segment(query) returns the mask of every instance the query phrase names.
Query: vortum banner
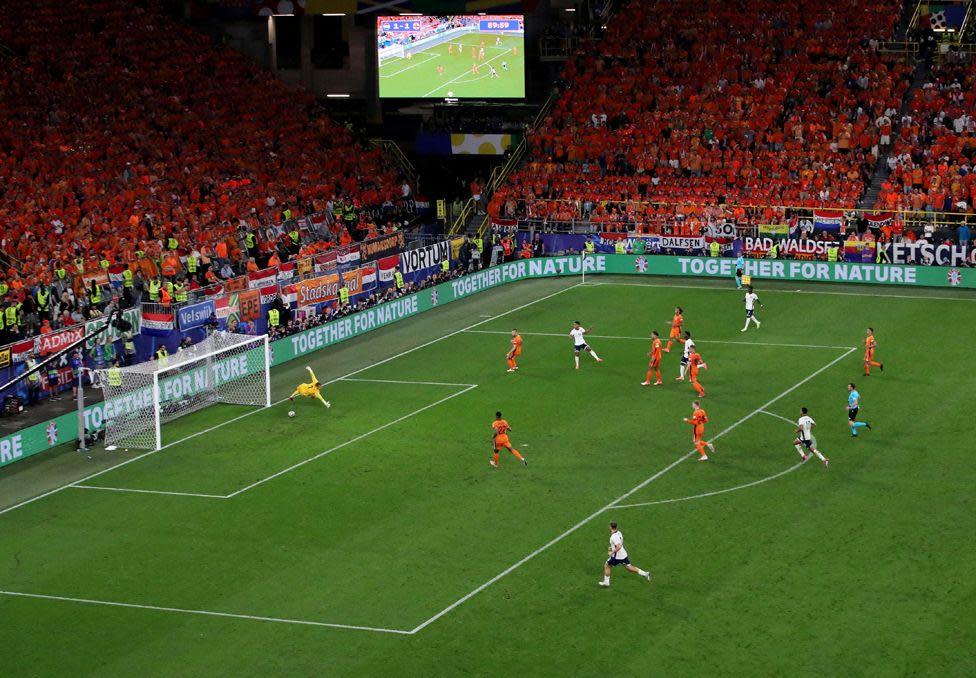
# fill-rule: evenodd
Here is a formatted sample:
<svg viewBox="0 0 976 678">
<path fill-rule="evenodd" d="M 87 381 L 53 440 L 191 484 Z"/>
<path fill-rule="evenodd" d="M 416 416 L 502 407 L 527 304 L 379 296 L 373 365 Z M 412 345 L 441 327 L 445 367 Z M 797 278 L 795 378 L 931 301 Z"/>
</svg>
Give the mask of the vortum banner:
<svg viewBox="0 0 976 678">
<path fill-rule="evenodd" d="M 406 251 L 400 254 L 400 267 L 403 273 L 411 273 L 440 265 L 443 260 L 450 260 L 450 242 L 443 241 L 438 243 Z"/>
<path fill-rule="evenodd" d="M 587 274 L 650 275 L 695 277 L 733 277 L 735 260 L 727 258 L 617 255 L 597 254 L 585 258 L 575 255 L 514 261 L 471 274 L 305 331 L 272 343 L 272 365 L 277 365 L 449 303 L 504 284 L 535 278 L 580 275 L 585 264 Z M 857 284 L 864 283 L 911 286 L 976 288 L 976 270 L 944 267 L 770 260 L 746 260 L 746 272 L 759 284 L 764 280 L 812 281 Z M 23 430 L 0 439 L 0 467 L 77 438 L 77 414 L 70 413 Z M 117 408 L 126 404 L 112 405 L 113 411 L 106 413 L 105 403 L 99 403 L 86 409 L 85 419 L 89 426 L 100 428 L 107 416 L 117 416 Z M 172 387 L 174 393 L 186 384 Z"/>
</svg>

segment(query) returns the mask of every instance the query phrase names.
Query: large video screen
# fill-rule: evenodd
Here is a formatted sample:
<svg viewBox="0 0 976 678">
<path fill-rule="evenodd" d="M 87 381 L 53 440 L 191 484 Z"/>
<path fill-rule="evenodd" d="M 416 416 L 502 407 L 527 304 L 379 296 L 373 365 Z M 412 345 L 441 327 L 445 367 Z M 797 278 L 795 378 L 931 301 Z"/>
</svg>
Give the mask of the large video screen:
<svg viewBox="0 0 976 678">
<path fill-rule="evenodd" d="M 390 16 L 377 18 L 377 41 L 379 72 L 379 96 L 385 98 L 447 98 L 472 99 L 525 98 L 524 48 L 524 18 L 521 14 L 495 16 Z"/>
</svg>

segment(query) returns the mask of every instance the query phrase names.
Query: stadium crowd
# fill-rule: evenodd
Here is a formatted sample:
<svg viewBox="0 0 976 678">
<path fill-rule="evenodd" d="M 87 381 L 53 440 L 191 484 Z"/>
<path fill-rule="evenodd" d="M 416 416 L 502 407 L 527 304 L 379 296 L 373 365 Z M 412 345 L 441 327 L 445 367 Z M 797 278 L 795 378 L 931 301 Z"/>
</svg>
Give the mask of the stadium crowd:
<svg viewBox="0 0 976 678">
<path fill-rule="evenodd" d="M 0 41 L 14 52 L 0 70 L 0 248 L 8 264 L 0 274 L 0 309 L 4 313 L 3 339 L 11 340 L 93 316 L 104 303 L 107 290 L 83 284 L 82 276 L 121 265 L 138 281 L 160 276 L 169 284 L 204 284 L 235 275 L 254 265 L 242 241 L 248 232 L 260 235 L 271 224 L 291 224 L 304 215 L 330 212 L 339 219 L 330 222 L 335 240 L 359 239 L 377 231 L 382 219 L 404 209 L 410 194 L 379 150 L 365 148 L 344 128 L 323 114 L 310 94 L 284 84 L 237 53 L 215 45 L 211 39 L 162 14 L 160 0 L 134 4 L 97 0 L 80 0 L 69 7 L 52 0 L 36 0 L 29 9 L 7 8 L 17 21 L 0 22 Z M 284 256 L 313 253 L 318 246 L 289 226 L 283 238 L 295 249 Z M 259 253 L 268 256 L 278 243 L 261 240 Z M 208 266 L 188 271 L 193 252 Z"/>
<path fill-rule="evenodd" d="M 615 14 L 601 41 L 568 61 L 562 78 L 568 83 L 547 122 L 529 136 L 529 159 L 492 198 L 490 209 L 494 216 L 581 218 L 611 223 L 630 217 L 631 221 L 654 222 L 655 200 L 703 205 L 717 204 L 855 207 L 892 132 L 883 120 L 897 113 L 910 83 L 911 66 L 880 54 L 877 40 L 888 36 L 899 14 L 897 0 L 858 0 L 846 3 L 780 3 L 775 1 L 705 3 L 632 0 Z"/>
<path fill-rule="evenodd" d="M 973 213 L 976 200 L 976 112 L 976 75 L 971 64 L 943 65 L 934 67 L 927 82 L 914 93 L 907 110 L 900 120 L 900 128 L 894 139 L 893 151 L 888 159 L 890 175 L 883 185 L 876 206 L 885 209 L 910 209 L 915 211 Z"/>
</svg>

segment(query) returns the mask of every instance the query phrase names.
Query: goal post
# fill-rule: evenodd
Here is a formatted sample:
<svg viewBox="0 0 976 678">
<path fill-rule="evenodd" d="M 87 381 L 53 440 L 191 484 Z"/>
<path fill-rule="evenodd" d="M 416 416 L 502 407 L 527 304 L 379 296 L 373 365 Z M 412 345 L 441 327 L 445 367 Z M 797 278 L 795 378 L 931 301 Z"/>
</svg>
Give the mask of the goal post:
<svg viewBox="0 0 976 678">
<path fill-rule="evenodd" d="M 105 401 L 105 444 L 131 448 L 162 449 L 162 425 L 216 403 L 261 407 L 271 407 L 270 380 L 270 343 L 267 335 L 255 336 L 216 332 L 203 341 L 166 357 L 130 366 L 110 368 L 96 371 Z"/>
</svg>

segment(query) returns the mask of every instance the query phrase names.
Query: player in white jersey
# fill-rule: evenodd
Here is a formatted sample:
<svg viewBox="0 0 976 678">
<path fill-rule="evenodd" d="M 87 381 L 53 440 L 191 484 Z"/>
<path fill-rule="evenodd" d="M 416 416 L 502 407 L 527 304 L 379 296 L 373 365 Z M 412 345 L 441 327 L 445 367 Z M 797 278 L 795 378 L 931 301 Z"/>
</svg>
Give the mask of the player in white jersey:
<svg viewBox="0 0 976 678">
<path fill-rule="evenodd" d="M 574 321 L 573 328 L 569 333 L 574 342 L 574 348 L 575 368 L 578 370 L 580 366 L 579 356 L 582 351 L 586 351 L 598 362 L 604 362 L 586 342 L 585 335 L 590 329 L 584 329 L 579 321 Z"/>
<path fill-rule="evenodd" d="M 812 432 L 816 426 L 816 422 L 808 414 L 808 409 L 805 407 L 801 407 L 801 416 L 797 422 L 796 437 L 794 445 L 804 462 L 808 459 L 809 455 L 805 450 L 808 450 L 814 454 L 824 463 L 825 467 L 829 467 L 829 459 L 818 450 L 816 440 Z"/>
<path fill-rule="evenodd" d="M 758 295 L 754 293 L 752 286 L 748 286 L 744 299 L 746 315 L 745 325 L 740 332 L 746 332 L 750 322 L 754 322 L 757 329 L 760 327 L 761 323 L 755 316 L 755 307 L 757 303 L 761 308 L 763 306 L 759 299 Z"/>
<path fill-rule="evenodd" d="M 610 538 L 608 550 L 608 558 L 604 566 L 604 575 L 603 580 L 599 582 L 600 586 L 606 587 L 610 587 L 610 577 L 612 568 L 618 565 L 622 565 L 629 571 L 635 573 L 644 578 L 650 581 L 651 577 L 650 573 L 631 564 L 626 550 L 623 544 L 623 535 L 617 528 L 616 522 L 610 522 Z"/>
<path fill-rule="evenodd" d="M 501 66 L 503 71 L 508 71 L 508 66 L 507 61 L 502 61 Z"/>
<path fill-rule="evenodd" d="M 491 78 L 498 78 L 500 77 L 495 68 L 489 64 L 490 75 L 488 76 Z"/>
<path fill-rule="evenodd" d="M 682 381 L 685 379 L 685 375 L 691 354 L 695 352 L 695 342 L 692 340 L 690 331 L 684 331 L 683 350 L 683 354 L 679 364 L 679 377 L 676 378 L 677 381 Z"/>
</svg>

